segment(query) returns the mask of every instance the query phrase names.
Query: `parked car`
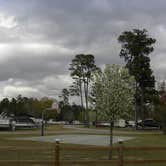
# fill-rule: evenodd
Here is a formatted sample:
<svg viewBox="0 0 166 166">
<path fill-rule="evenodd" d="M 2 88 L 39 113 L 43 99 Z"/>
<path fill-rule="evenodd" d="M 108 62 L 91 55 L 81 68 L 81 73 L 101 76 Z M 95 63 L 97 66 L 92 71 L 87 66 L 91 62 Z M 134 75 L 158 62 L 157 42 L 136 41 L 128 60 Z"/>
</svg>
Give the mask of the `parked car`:
<svg viewBox="0 0 166 166">
<path fill-rule="evenodd" d="M 114 121 L 114 125 L 113 123 L 114 127 L 119 127 L 123 128 L 126 127 L 126 121 L 124 119 L 121 119 Z M 109 127 L 110 126 L 110 122 L 104 121 L 100 121 L 96 123 L 96 127 Z M 95 124 L 95 123 L 94 122 L 94 124 Z"/>
<path fill-rule="evenodd" d="M 108 122 L 101 121 L 96 123 L 96 127 L 109 127 L 110 125 L 110 123 Z"/>
<path fill-rule="evenodd" d="M 156 121 L 153 119 L 146 119 L 141 122 L 137 123 L 138 127 L 144 129 L 160 129 L 161 127 L 160 123 Z"/>
<path fill-rule="evenodd" d="M 68 125 L 70 123 L 67 121 L 55 121 L 54 124 L 61 125 Z"/>
<path fill-rule="evenodd" d="M 129 127 L 134 128 L 136 123 L 134 122 L 136 121 L 131 120 L 127 120 L 126 123 L 126 127 Z"/>
</svg>

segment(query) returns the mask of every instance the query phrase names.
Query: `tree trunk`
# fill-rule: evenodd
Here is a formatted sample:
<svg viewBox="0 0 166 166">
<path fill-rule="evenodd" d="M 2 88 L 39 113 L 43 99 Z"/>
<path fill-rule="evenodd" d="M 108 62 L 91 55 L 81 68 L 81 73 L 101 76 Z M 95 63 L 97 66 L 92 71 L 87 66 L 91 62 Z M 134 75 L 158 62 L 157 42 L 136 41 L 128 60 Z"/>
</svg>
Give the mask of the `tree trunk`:
<svg viewBox="0 0 166 166">
<path fill-rule="evenodd" d="M 95 124 L 96 128 L 97 126 L 98 116 L 98 112 L 96 108 L 96 113 Z"/>
<path fill-rule="evenodd" d="M 138 87 L 136 82 L 136 87 L 135 100 L 135 107 L 136 105 L 135 112 L 135 130 L 138 130 L 138 115 L 139 111 L 138 100 L 138 93 L 137 95 L 138 91 Z"/>
<path fill-rule="evenodd" d="M 110 121 L 110 145 L 109 156 L 109 160 L 113 159 L 112 158 L 112 154 L 113 140 L 113 123 L 114 122 Z"/>
<path fill-rule="evenodd" d="M 87 126 L 89 129 L 90 125 L 89 112 L 88 102 L 88 98 L 89 88 L 88 90 L 89 86 L 89 80 L 87 78 L 87 82 L 86 86 L 87 84 L 86 89 L 86 103 L 87 109 L 86 107 L 87 111 Z"/>
<path fill-rule="evenodd" d="M 89 119 L 88 114 L 88 106 L 87 93 L 87 89 L 85 79 L 84 82 L 84 88 L 85 102 L 86 107 L 85 112 L 86 122 L 85 126 L 88 127 L 89 127 L 89 122 L 88 119 L 89 121 L 88 117 Z"/>
<path fill-rule="evenodd" d="M 79 84 L 80 88 L 80 96 L 82 109 L 82 120 L 84 123 L 85 125 L 85 115 L 83 101 L 83 97 L 82 90 L 82 86 L 81 79 Z"/>
<path fill-rule="evenodd" d="M 144 94 L 142 89 L 141 100 L 141 120 L 143 121 L 145 119 L 144 114 Z M 144 128 L 144 123 L 141 124 L 143 125 L 142 127 L 144 130 L 145 126 Z"/>
<path fill-rule="evenodd" d="M 163 125 L 162 127 L 163 135 L 166 135 L 166 125 Z"/>
<path fill-rule="evenodd" d="M 135 130 L 138 130 L 138 106 L 136 102 L 135 116 Z"/>
<path fill-rule="evenodd" d="M 163 130 L 163 135 L 166 135 L 166 128 L 164 129 Z"/>
</svg>

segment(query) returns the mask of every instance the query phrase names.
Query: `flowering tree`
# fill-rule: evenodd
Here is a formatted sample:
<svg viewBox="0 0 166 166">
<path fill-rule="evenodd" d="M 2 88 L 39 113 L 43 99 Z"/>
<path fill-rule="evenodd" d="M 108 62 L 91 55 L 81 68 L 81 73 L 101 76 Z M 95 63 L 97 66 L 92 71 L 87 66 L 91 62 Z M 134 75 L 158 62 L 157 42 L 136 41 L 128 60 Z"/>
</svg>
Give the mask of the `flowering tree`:
<svg viewBox="0 0 166 166">
<path fill-rule="evenodd" d="M 110 145 L 112 148 L 113 140 L 113 122 L 118 119 L 123 117 L 127 117 L 131 116 L 131 113 L 133 109 L 134 97 L 135 90 L 134 85 L 135 81 L 134 78 L 129 75 L 128 69 L 119 65 L 106 65 L 106 66 L 103 72 L 97 73 L 95 74 L 94 78 L 94 82 L 93 84 L 95 89 L 96 105 L 96 109 L 98 110 L 99 116 L 100 116 L 104 119 L 110 122 Z M 109 159 L 113 158 L 112 157 L 112 152 L 110 149 Z"/>
</svg>

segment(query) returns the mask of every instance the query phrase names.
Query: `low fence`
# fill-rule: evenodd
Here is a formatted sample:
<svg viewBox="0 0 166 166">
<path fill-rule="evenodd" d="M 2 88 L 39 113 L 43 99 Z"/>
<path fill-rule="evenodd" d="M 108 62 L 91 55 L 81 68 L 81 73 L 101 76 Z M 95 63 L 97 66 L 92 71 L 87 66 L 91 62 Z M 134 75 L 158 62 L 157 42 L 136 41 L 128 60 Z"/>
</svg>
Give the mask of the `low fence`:
<svg viewBox="0 0 166 166">
<path fill-rule="evenodd" d="M 79 147 L 66 147 L 62 148 L 60 145 L 59 141 L 56 141 L 55 154 L 55 166 L 61 166 L 61 164 L 65 164 L 69 165 L 74 164 L 86 165 L 91 164 L 99 164 L 104 165 L 102 164 L 107 164 L 112 165 L 110 164 L 115 164 L 118 166 L 125 166 L 125 164 L 144 164 L 149 163 L 147 164 L 154 163 L 166 163 L 166 159 L 161 160 L 143 159 L 137 159 L 133 160 L 129 159 L 125 159 L 123 154 L 124 154 L 125 151 L 166 151 L 166 147 L 126 147 L 124 146 L 122 141 L 120 141 L 117 147 L 112 147 L 113 152 L 114 151 L 117 151 L 118 155 L 117 159 L 115 160 L 88 160 L 90 161 L 83 160 L 79 160 L 61 161 L 60 158 L 60 151 L 64 150 L 81 151 L 95 151 L 110 150 L 110 147 L 87 147 L 83 148 Z"/>
<path fill-rule="evenodd" d="M 166 151 L 166 147 L 124 147 L 123 142 L 119 142 L 117 147 L 113 147 L 112 150 L 117 152 L 117 156 L 116 159 L 110 160 L 65 160 L 61 159 L 61 152 L 64 151 L 88 151 L 89 153 L 93 151 L 109 151 L 110 147 L 84 147 L 73 146 L 71 147 L 65 146 L 61 146 L 59 141 L 56 141 L 55 147 L 53 148 L 54 152 L 52 152 L 54 157 L 53 156 L 53 160 L 49 161 L 49 160 L 10 160 L 0 160 L 0 165 L 13 165 L 15 166 L 20 165 L 18 166 L 27 165 L 48 165 L 57 166 L 66 165 L 71 166 L 76 164 L 83 165 L 98 164 L 102 165 L 106 164 L 107 165 L 111 165 L 113 164 L 117 166 L 123 166 L 132 164 L 136 165 L 137 164 L 143 165 L 142 164 L 162 163 L 166 163 L 166 159 L 161 160 L 151 159 L 129 159 L 126 157 L 124 157 L 124 153 L 128 151 L 134 152 L 137 151 Z M 4 146 L 6 147 L 0 147 L 1 150 L 11 150 L 15 151 L 20 150 L 28 151 L 29 150 L 33 150 L 32 146 L 28 148 L 23 147 L 21 148 L 10 147 Z M 44 150 L 46 149 L 39 148 L 37 149 L 33 148 L 36 150 Z"/>
<path fill-rule="evenodd" d="M 0 166 L 25 166 L 36 165 L 34 166 L 44 165 L 42 166 L 47 165 L 45 166 L 51 165 L 49 166 L 55 165 L 55 159 L 54 155 L 55 151 L 55 147 L 51 148 L 39 147 L 23 147 L 5 146 L 0 146 L 0 151 L 1 157 L 0 162 Z M 50 159 L 48 160 L 41 159 L 42 157 L 38 158 L 40 157 L 35 158 L 39 152 L 44 152 L 44 151 L 48 152 L 53 156 L 51 160 Z M 25 155 L 24 158 L 22 154 L 23 154 Z M 26 156 L 24 153 L 26 152 Z M 28 155 L 31 154 L 30 156 Z M 4 157 L 1 156 L 3 155 Z M 10 156 L 9 154 L 10 152 Z"/>
</svg>

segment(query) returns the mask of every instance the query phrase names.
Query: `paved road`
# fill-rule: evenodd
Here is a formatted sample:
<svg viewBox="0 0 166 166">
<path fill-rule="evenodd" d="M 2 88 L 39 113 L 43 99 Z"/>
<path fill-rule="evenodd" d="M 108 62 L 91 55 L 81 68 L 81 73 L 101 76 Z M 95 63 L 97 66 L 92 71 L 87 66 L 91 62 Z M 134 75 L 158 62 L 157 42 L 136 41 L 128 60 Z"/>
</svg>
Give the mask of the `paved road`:
<svg viewBox="0 0 166 166">
<path fill-rule="evenodd" d="M 30 140 L 34 141 L 51 142 L 55 142 L 56 139 L 59 139 L 61 143 L 69 143 L 73 144 L 90 145 L 107 146 L 109 145 L 109 136 L 103 135 L 89 135 L 69 134 L 65 135 L 64 133 L 64 135 L 44 136 L 37 137 L 21 138 L 17 138 L 17 140 Z M 121 140 L 125 141 L 127 140 L 134 139 L 131 137 L 124 137 L 114 136 L 113 139 L 113 143 L 115 143 Z"/>
<path fill-rule="evenodd" d="M 60 139 L 61 143 L 81 144 L 86 145 L 109 145 L 109 135 L 106 134 L 109 134 L 109 130 L 103 129 L 102 130 L 94 129 L 80 128 L 73 126 L 67 125 L 69 126 L 63 126 L 68 129 L 70 130 L 54 131 L 44 133 L 47 135 L 48 133 L 51 134 L 55 134 L 57 135 L 45 136 L 30 137 L 18 138 L 15 139 L 19 140 L 29 140 L 36 141 L 51 142 L 55 142 L 56 139 Z M 119 141 L 120 140 L 126 141 L 127 140 L 133 139 L 135 137 L 130 137 L 114 136 L 113 139 L 113 143 L 115 143 Z M 21 131 L 19 132 L 13 132 L 16 134 L 34 134 L 38 133 L 40 136 L 40 131 Z M 106 135 L 101 135 L 104 134 Z"/>
</svg>

